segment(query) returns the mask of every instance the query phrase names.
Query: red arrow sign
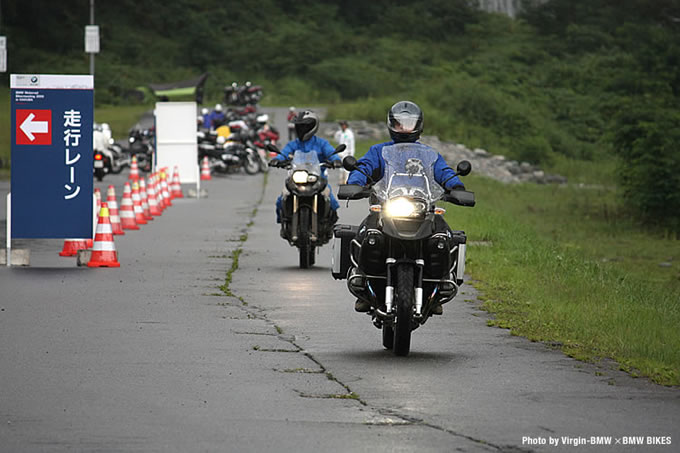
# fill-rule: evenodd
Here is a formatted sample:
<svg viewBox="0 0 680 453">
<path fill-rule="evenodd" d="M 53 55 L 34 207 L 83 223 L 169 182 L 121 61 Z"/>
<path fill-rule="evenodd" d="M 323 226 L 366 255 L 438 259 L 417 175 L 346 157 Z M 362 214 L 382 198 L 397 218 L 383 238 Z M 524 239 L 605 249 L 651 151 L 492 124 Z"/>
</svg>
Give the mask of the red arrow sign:
<svg viewBox="0 0 680 453">
<path fill-rule="evenodd" d="M 52 132 L 51 123 L 51 110 L 16 110 L 16 145 L 51 145 Z"/>
</svg>

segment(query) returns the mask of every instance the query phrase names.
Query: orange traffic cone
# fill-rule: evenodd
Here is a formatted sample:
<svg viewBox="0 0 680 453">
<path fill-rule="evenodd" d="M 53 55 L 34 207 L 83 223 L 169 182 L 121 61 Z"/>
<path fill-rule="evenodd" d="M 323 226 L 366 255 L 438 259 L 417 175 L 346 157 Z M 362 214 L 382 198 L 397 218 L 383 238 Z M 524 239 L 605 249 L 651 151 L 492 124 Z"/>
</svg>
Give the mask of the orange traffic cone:
<svg viewBox="0 0 680 453">
<path fill-rule="evenodd" d="M 58 255 L 66 257 L 71 256 L 76 256 L 79 250 L 85 250 L 89 248 L 87 239 L 65 239 L 62 251 Z"/>
<path fill-rule="evenodd" d="M 94 188 L 94 194 L 96 203 L 95 212 L 97 217 L 95 218 L 95 222 L 98 222 L 98 216 L 101 208 L 102 200 L 101 193 L 99 188 Z M 88 249 L 93 247 L 93 238 L 88 238 L 87 241 L 87 247 Z"/>
<path fill-rule="evenodd" d="M 200 179 L 203 180 L 211 180 L 211 173 L 209 165 L 208 157 L 206 155 L 203 159 L 201 169 Z"/>
<path fill-rule="evenodd" d="M 123 235 L 125 234 L 122 227 L 121 222 L 119 215 L 118 206 L 115 191 L 114 185 L 109 185 L 107 192 L 107 204 L 109 208 L 110 220 L 111 225 L 112 229 L 114 235 Z"/>
<path fill-rule="evenodd" d="M 129 178 L 130 180 L 135 181 L 139 179 L 139 172 L 137 160 L 136 156 L 132 156 L 131 161 L 130 171 Z"/>
<path fill-rule="evenodd" d="M 147 187 L 146 183 L 145 178 L 140 178 L 139 184 L 140 188 L 139 188 L 141 204 L 142 209 L 144 216 L 146 220 L 153 220 L 153 217 L 150 212 L 150 208 L 148 202 L 148 196 Z"/>
<path fill-rule="evenodd" d="M 179 170 L 177 166 L 175 166 L 174 169 L 172 181 L 172 197 L 175 198 L 182 198 L 184 197 L 182 191 L 179 175 Z"/>
<path fill-rule="evenodd" d="M 120 215 L 121 225 L 123 229 L 138 230 L 139 228 L 135 219 L 135 215 L 130 185 L 127 181 L 124 185 L 124 190 L 123 197 L 121 201 L 120 211 Z"/>
<path fill-rule="evenodd" d="M 132 193 L 133 209 L 135 216 L 135 220 L 138 225 L 143 225 L 148 223 L 145 218 L 144 213 L 141 206 L 141 200 L 139 192 L 139 185 L 137 181 L 132 182 Z"/>
<path fill-rule="evenodd" d="M 155 175 L 151 174 L 149 181 L 148 200 L 149 207 L 149 211 L 152 216 L 159 216 L 162 214 L 162 210 L 159 206 L 158 201 L 156 190 Z"/>
<path fill-rule="evenodd" d="M 168 189 L 167 178 L 167 174 L 166 169 L 162 169 L 160 178 L 161 182 L 161 192 L 164 202 L 165 206 L 172 206 L 171 196 Z"/>
<path fill-rule="evenodd" d="M 88 263 L 88 267 L 120 267 L 120 264 L 117 260 L 117 254 L 113 239 L 113 235 L 109 218 L 109 212 L 107 203 L 103 203 L 99 215 L 99 220 L 97 226 L 91 258 Z"/>
</svg>

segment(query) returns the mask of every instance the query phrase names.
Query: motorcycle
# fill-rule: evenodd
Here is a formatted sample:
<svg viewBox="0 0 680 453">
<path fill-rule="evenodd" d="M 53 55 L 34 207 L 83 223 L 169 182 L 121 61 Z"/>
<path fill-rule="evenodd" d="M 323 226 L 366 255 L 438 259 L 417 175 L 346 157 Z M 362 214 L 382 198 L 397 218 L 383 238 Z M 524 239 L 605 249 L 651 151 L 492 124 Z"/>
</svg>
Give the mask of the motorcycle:
<svg viewBox="0 0 680 453">
<path fill-rule="evenodd" d="M 446 191 L 436 182 L 434 175 L 434 163 L 439 155 L 430 148 L 416 143 L 400 143 L 382 148 L 385 165 L 383 178 L 375 184 L 352 156 L 344 157 L 343 166 L 348 171 L 356 170 L 366 175 L 369 182 L 368 187 L 345 184 L 339 186 L 338 199 L 354 200 L 371 197 L 370 215 L 360 227 L 349 225 L 336 225 L 332 263 L 332 274 L 335 279 L 347 279 L 348 290 L 357 298 L 370 302 L 373 324 L 382 331 L 383 346 L 398 356 L 409 355 L 412 332 L 427 321 L 438 307 L 454 298 L 463 280 L 465 261 L 466 237 L 464 231 L 451 231 L 443 218 L 444 209 L 435 204 L 441 200 L 461 206 L 475 206 L 474 193 L 461 190 Z M 469 161 L 460 161 L 454 175 L 465 176 L 472 170 Z"/>
<path fill-rule="evenodd" d="M 154 132 L 150 129 L 132 129 L 129 134 L 128 142 L 128 152 L 131 159 L 132 155 L 137 157 L 138 168 L 145 172 L 150 172 L 153 164 L 153 157 L 155 149 L 154 140 Z"/>
<path fill-rule="evenodd" d="M 329 196 L 323 192 L 327 190 L 328 183 L 327 178 L 322 175 L 322 168 L 332 168 L 332 164 L 320 163 L 316 152 L 294 152 L 280 167 L 289 170 L 285 185 L 284 194 L 282 198 L 283 214 L 281 221 L 282 227 L 282 237 L 288 241 L 290 245 L 299 248 L 299 268 L 308 268 L 315 264 L 315 254 L 316 248 L 328 243 L 332 237 L 332 229 L 336 219 L 332 219 L 332 213 Z M 275 145 L 269 144 L 267 150 L 277 154 L 282 154 Z M 340 153 L 345 149 L 345 145 L 339 145 L 333 154 Z"/>
<path fill-rule="evenodd" d="M 107 158 L 102 151 L 96 150 L 95 149 L 93 157 L 94 167 L 93 173 L 97 181 L 102 181 L 104 176 L 107 172 L 105 167 Z"/>
<path fill-rule="evenodd" d="M 125 165 L 127 165 L 122 148 L 115 142 L 111 136 L 110 129 L 106 123 L 102 124 L 94 123 L 93 128 L 94 167 L 94 175 L 100 182 L 107 173 L 116 174 L 120 173 Z"/>
</svg>

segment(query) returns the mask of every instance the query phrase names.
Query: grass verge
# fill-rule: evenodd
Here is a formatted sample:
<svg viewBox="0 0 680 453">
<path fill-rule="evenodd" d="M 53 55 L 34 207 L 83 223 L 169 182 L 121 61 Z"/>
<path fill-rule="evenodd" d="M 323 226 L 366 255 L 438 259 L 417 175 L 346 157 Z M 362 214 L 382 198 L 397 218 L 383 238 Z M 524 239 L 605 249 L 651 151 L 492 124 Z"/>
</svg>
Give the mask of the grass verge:
<svg viewBox="0 0 680 453">
<path fill-rule="evenodd" d="M 491 241 L 492 247 L 470 247 L 468 253 L 468 271 L 484 295 L 484 308 L 495 315 L 492 325 L 510 329 L 512 334 L 559 345 L 566 354 L 582 360 L 595 361 L 601 358 L 612 358 L 634 376 L 646 376 L 658 384 L 680 385 L 680 274 L 674 260 L 680 259 L 677 240 L 643 234 L 617 211 L 614 193 L 606 189 L 526 185 L 507 186 L 484 178 L 468 177 L 465 185 L 476 193 L 478 204 L 472 209 L 449 208 L 446 219 L 453 228 L 466 230 L 469 240 Z M 662 262 L 671 266 L 659 267 Z"/>
</svg>

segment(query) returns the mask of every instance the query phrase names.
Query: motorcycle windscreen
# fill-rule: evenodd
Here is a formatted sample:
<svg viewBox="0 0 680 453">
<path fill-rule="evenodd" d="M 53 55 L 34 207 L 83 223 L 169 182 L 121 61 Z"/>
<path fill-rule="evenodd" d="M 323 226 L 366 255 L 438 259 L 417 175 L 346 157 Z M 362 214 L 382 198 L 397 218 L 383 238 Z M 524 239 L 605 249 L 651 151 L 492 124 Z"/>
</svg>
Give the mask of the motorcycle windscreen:
<svg viewBox="0 0 680 453">
<path fill-rule="evenodd" d="M 298 171 L 303 170 L 309 173 L 317 176 L 321 176 L 321 168 L 317 152 L 313 150 L 308 152 L 300 150 L 294 152 L 291 171 Z"/>
<path fill-rule="evenodd" d="M 434 174 L 434 165 L 439 155 L 434 149 L 425 145 L 414 143 L 398 143 L 393 145 L 385 146 L 382 151 L 382 155 L 385 162 L 385 169 L 383 177 L 374 187 L 374 192 L 380 201 L 386 201 L 391 198 L 406 196 L 424 199 L 431 203 L 440 199 L 444 192 L 441 186 L 436 182 Z"/>
</svg>

